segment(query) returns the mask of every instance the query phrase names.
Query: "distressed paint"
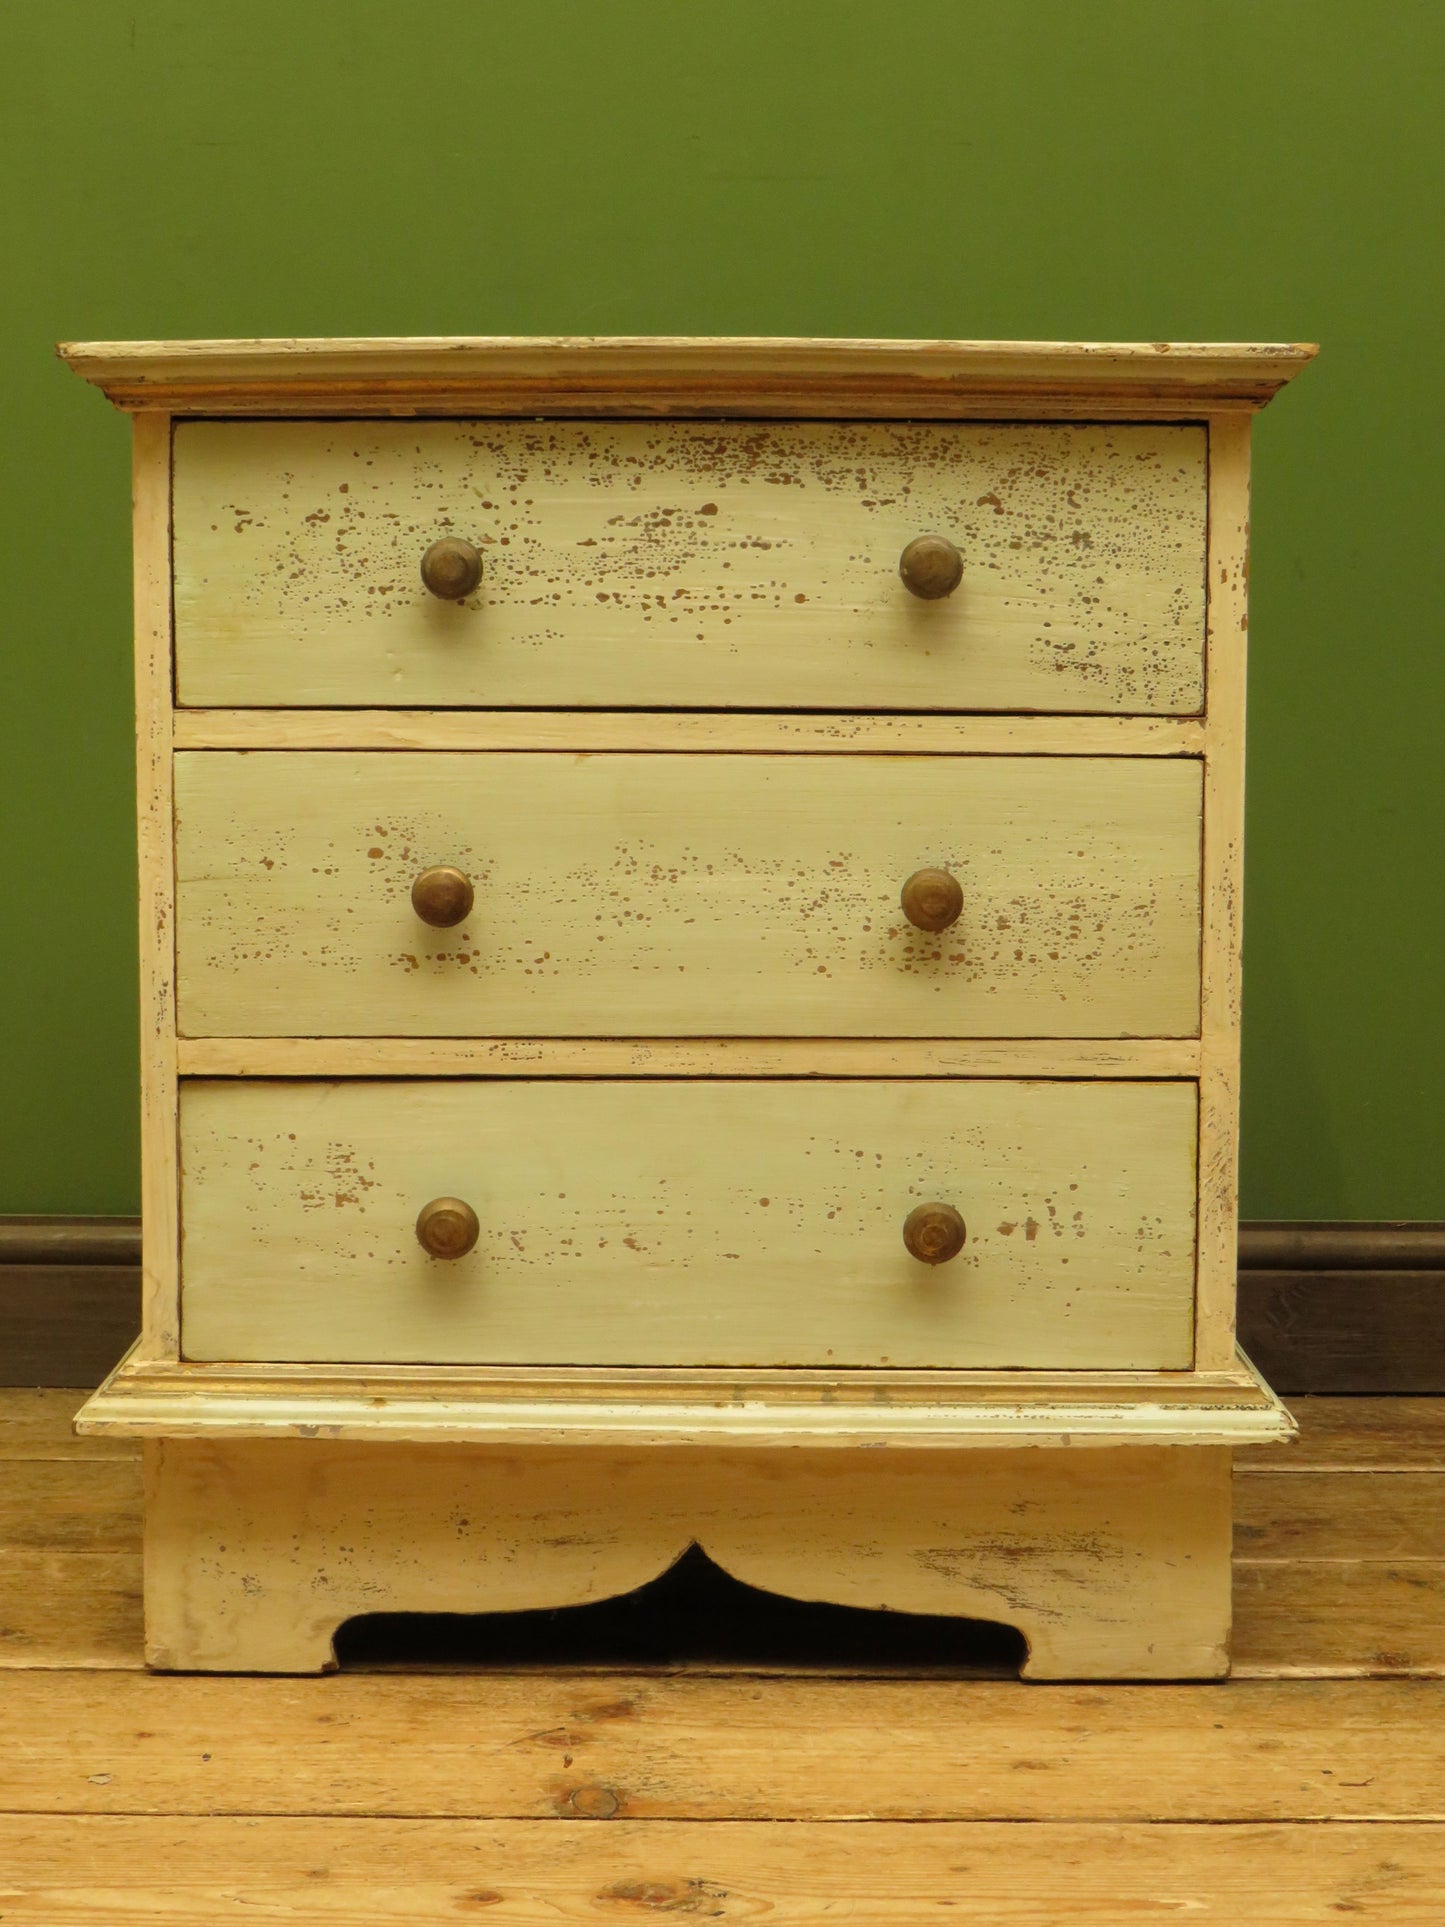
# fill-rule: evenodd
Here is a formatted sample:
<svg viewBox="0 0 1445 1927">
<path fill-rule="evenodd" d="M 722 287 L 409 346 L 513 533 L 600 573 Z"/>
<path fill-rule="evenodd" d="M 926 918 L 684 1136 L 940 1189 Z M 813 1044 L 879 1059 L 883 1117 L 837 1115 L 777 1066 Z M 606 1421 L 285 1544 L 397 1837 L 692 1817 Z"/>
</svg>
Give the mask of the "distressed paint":
<svg viewBox="0 0 1445 1927">
<path fill-rule="evenodd" d="M 614 1038 L 448 1038 L 204 1037 L 179 1040 L 178 1059 L 181 1076 L 429 1076 L 444 1075 L 556 1077 L 641 1075 L 707 1077 L 973 1077 L 997 1075 L 1038 1078 L 1107 1077 L 1111 1076 L 1198 1078 L 1201 1057 L 1197 1040 L 964 1039 L 661 1038 L 641 1040 Z"/>
<path fill-rule="evenodd" d="M 173 717 L 176 749 L 353 749 L 775 752 L 789 751 L 841 755 L 871 752 L 941 755 L 974 754 L 1177 756 L 1202 754 L 1207 726 L 1202 718 L 960 715 L 830 714 L 825 712 L 496 710 L 269 710 L 181 709 Z"/>
<path fill-rule="evenodd" d="M 1200 763 L 1192 759 L 958 758 L 181 752 L 176 759 L 180 1021 L 186 1035 L 302 1034 L 985 1036 L 1180 1036 L 1198 1032 Z M 898 908 L 902 881 L 929 864 L 954 869 L 966 896 L 960 923 L 937 937 L 913 930 Z M 475 881 L 476 907 L 463 926 L 438 932 L 417 919 L 408 897 L 414 876 L 433 863 L 459 864 Z"/>
<path fill-rule="evenodd" d="M 175 953 L 176 923 L 172 726 L 171 519 L 171 421 L 166 415 L 142 413 L 132 423 L 133 590 L 137 768 L 137 869 L 139 932 L 141 1054 L 142 1358 L 176 1358 L 179 1350 L 179 1240 L 175 1125 L 177 1052 Z"/>
<path fill-rule="evenodd" d="M 1205 406 L 1248 410 L 1262 406 L 1317 354 L 1314 344 L 1029 342 L 728 336 L 497 336 L 64 343 L 57 350 L 82 377 L 96 383 L 121 407 L 173 408 L 179 414 L 568 416 L 991 419 L 1024 417 L 1197 419 Z"/>
<path fill-rule="evenodd" d="M 746 1582 L 799 1596 L 1004 1618 L 1025 1629 L 1035 1676 L 1209 1676 L 1223 1669 L 1228 1610 L 1227 1441 L 1285 1431 L 1288 1418 L 1232 1348 L 1247 413 L 1308 360 L 1309 350 L 1047 344 L 450 341 L 103 345 L 70 356 L 117 399 L 216 414 L 455 414 L 455 421 L 220 421 L 138 425 L 137 533 L 146 1012 L 147 1331 L 81 1424 L 150 1435 L 146 1605 L 153 1664 L 307 1670 L 327 1663 L 335 1621 L 353 1610 L 560 1604 L 641 1582 L 694 1539 Z M 964 880 L 965 919 L 942 939 L 918 938 L 896 910 L 904 876 L 942 863 Z M 483 1241 L 451 1266 L 424 1258 L 411 1231 L 420 1202 L 452 1190 L 478 1203 Z M 933 1273 L 904 1256 L 899 1227 L 911 1203 L 947 1196 L 971 1225 L 965 1252 Z M 488 565 L 471 607 L 435 603 L 419 585 L 420 554 L 445 531 L 475 539 Z M 475 872 L 478 912 L 445 937 L 410 916 L 410 880 L 443 860 Z M 896 578 L 900 548 L 931 531 L 961 544 L 966 576 L 949 602 L 917 604 Z M 174 1101 L 184 1130 L 185 1336 L 202 1365 L 176 1357 Z M 179 975 L 170 948 L 171 823 L 177 831 Z M 173 448 L 176 545 L 167 583 L 165 479 Z M 175 593 L 179 713 L 170 706 L 168 586 Z"/>
<path fill-rule="evenodd" d="M 1237 1283 L 1239 1118 L 1244 866 L 1244 779 L 1250 499 L 1250 422 L 1231 418 L 1213 421 L 1210 430 L 1210 557 L 1208 614 L 1209 702 L 1201 943 L 1203 1008 L 1201 1033 L 1198 1339 L 1201 1361 L 1213 1366 L 1233 1355 Z"/>
<path fill-rule="evenodd" d="M 179 700 L 186 705 L 531 705 L 1196 712 L 1203 702 L 1206 434 L 1197 426 L 1038 423 L 493 422 L 181 423 L 175 435 L 175 597 Z M 965 556 L 963 584 L 945 603 L 920 604 L 898 580 L 898 554 L 914 535 L 947 534 Z M 430 597 L 418 576 L 423 550 L 446 533 L 468 537 L 484 554 L 483 587 L 460 606 Z"/>
<path fill-rule="evenodd" d="M 1023 1675 L 1036 1679 L 1216 1677 L 1226 1670 L 1230 1607 L 1229 1453 L 1223 1448 L 913 1454 L 629 1451 L 493 1450 L 437 1445 L 401 1449 L 313 1441 L 165 1442 L 147 1445 L 146 1635 L 148 1663 L 159 1668 L 312 1673 L 332 1667 L 332 1635 L 343 1619 L 360 1612 L 538 1610 L 617 1596 L 658 1576 L 693 1542 L 736 1578 L 766 1591 L 865 1608 L 972 1616 L 1019 1627 L 1029 1644 Z"/>
<path fill-rule="evenodd" d="M 183 1353 L 193 1359 L 944 1367 L 1188 1367 L 1192 1346 L 1196 1090 L 1190 1083 L 599 1081 L 580 1083 L 443 1080 L 420 1084 L 189 1082 L 182 1087 Z M 907 1256 L 900 1231 L 911 1206 L 936 1197 L 955 1203 L 970 1228 L 964 1252 L 934 1269 Z M 478 1248 L 456 1261 L 429 1259 L 413 1234 L 420 1205 L 440 1194 L 466 1198 L 483 1222 Z"/>
<path fill-rule="evenodd" d="M 307 1363 L 123 1363 L 85 1407 L 76 1427 L 85 1437 L 320 1438 L 391 1444 L 447 1442 L 477 1445 L 806 1447 L 840 1451 L 882 1446 L 912 1450 L 1226 1445 L 1240 1447 L 1293 1437 L 1293 1418 L 1241 1354 L 1230 1373 L 1119 1370 L 1006 1372 L 939 1368 L 681 1367 Z"/>
</svg>

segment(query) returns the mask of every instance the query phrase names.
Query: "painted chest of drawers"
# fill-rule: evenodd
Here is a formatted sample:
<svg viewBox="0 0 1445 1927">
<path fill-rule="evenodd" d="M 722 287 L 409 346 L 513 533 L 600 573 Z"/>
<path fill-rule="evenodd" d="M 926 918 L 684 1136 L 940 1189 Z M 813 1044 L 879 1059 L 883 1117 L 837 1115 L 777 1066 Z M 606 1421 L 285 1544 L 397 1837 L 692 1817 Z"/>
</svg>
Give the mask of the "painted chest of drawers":
<svg viewBox="0 0 1445 1927">
<path fill-rule="evenodd" d="M 144 1033 L 144 1335 L 78 1422 L 147 1441 L 147 1654 L 156 1667 L 305 1671 L 329 1666 L 337 1625 L 362 1612 L 556 1607 L 620 1593 L 653 1578 L 694 1542 L 740 1580 L 798 1598 L 999 1620 L 1022 1630 L 1030 1677 L 1208 1677 L 1228 1665 L 1230 1448 L 1290 1425 L 1233 1343 L 1249 421 L 1311 349 L 766 340 L 445 340 L 73 345 L 65 357 L 133 415 Z"/>
</svg>

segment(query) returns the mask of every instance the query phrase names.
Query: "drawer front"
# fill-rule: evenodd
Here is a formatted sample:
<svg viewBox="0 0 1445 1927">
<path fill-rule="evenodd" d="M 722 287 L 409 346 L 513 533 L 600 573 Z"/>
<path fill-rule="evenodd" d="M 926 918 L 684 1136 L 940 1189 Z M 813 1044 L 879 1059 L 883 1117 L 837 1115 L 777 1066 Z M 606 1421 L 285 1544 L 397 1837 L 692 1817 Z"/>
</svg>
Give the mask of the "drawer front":
<svg viewBox="0 0 1445 1927">
<path fill-rule="evenodd" d="M 195 422 L 175 430 L 174 553 L 178 698 L 187 705 L 658 706 L 1193 713 L 1202 707 L 1207 439 L 1198 426 L 678 422 Z M 920 601 L 899 579 L 901 551 L 922 534 L 944 535 L 963 553 L 963 580 L 944 600 Z M 446 535 L 470 540 L 483 559 L 481 588 L 461 602 L 443 601 L 424 587 L 419 566 L 430 544 Z"/>
<path fill-rule="evenodd" d="M 806 1036 L 1190 1036 L 1198 1031 L 1201 770 L 1195 759 L 196 751 L 176 756 L 179 1019 L 185 1035 Z M 962 915 L 938 935 L 916 930 L 899 909 L 904 881 L 926 867 L 951 870 L 962 888 Z M 424 870 L 457 867 L 473 884 L 474 907 L 459 925 L 435 929 L 418 916 L 410 893 Z"/>
<path fill-rule="evenodd" d="M 1192 1360 L 1196 1091 L 1194 1084 L 844 1081 L 452 1081 L 406 1083 L 199 1082 L 183 1085 L 181 1103 L 183 1352 L 191 1359 L 564 1364 L 1085 1368 L 1186 1368 Z M 934 1201 L 953 1205 L 968 1228 L 962 1251 L 936 1266 L 911 1257 L 901 1234 L 911 1209 Z M 481 1227 L 473 1250 L 448 1260 L 427 1255 L 414 1228 L 422 1207 L 437 1197 L 461 1198 Z"/>
</svg>

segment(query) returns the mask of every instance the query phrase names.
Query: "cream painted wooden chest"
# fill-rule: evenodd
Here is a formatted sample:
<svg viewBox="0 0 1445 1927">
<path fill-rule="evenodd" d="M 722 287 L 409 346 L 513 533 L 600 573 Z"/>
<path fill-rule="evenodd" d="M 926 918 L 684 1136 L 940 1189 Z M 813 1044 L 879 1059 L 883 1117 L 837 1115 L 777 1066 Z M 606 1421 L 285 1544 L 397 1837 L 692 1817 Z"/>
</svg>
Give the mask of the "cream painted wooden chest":
<svg viewBox="0 0 1445 1927">
<path fill-rule="evenodd" d="M 1233 1341 L 1249 418 L 1314 352 L 1304 348 L 598 338 L 83 344 L 63 355 L 133 416 L 144 1034 L 144 1335 L 78 1422 L 147 1441 L 147 1654 L 158 1668 L 322 1670 L 338 1624 L 359 1612 L 559 1607 L 652 1579 L 693 1542 L 744 1582 L 801 1598 L 1002 1620 L 1023 1630 L 1030 1677 L 1209 1677 L 1228 1666 L 1230 1447 L 1290 1429 Z"/>
</svg>

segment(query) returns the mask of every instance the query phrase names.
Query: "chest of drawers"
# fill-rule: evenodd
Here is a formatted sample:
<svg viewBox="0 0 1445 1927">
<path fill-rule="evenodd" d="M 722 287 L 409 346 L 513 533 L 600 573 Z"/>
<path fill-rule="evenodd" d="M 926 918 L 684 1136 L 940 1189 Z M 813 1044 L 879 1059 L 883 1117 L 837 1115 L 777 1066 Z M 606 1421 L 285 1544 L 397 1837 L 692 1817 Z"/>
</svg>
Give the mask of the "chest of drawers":
<svg viewBox="0 0 1445 1927">
<path fill-rule="evenodd" d="M 329 1666 L 336 1627 L 361 1612 L 549 1608 L 609 1596 L 652 1579 L 694 1542 L 740 1580 L 801 1599 L 1002 1620 L 1024 1633 L 1030 1677 L 1208 1677 L 1228 1665 L 1230 1447 L 1290 1429 L 1233 1340 L 1249 421 L 1312 349 L 883 342 L 469 339 L 74 345 L 64 356 L 134 416 L 142 973 L 145 1331 L 78 1424 L 146 1440 L 146 1641 L 153 1666 L 301 1672 Z"/>
</svg>

